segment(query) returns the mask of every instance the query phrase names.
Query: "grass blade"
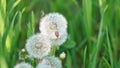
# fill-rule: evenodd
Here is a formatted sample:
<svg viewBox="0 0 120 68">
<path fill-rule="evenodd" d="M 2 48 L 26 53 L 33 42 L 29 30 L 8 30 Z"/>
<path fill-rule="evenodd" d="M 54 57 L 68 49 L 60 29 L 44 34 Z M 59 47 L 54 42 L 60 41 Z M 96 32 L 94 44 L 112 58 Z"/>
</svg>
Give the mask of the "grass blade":
<svg viewBox="0 0 120 68">
<path fill-rule="evenodd" d="M 31 19 L 29 23 L 28 24 L 28 29 L 27 36 L 28 38 L 35 33 L 35 17 L 33 11 L 31 14 Z"/>
<path fill-rule="evenodd" d="M 108 34 L 108 30 L 106 29 L 107 40 L 108 50 L 109 56 L 110 58 L 111 68 L 113 68 L 113 59 L 111 46 Z"/>
</svg>

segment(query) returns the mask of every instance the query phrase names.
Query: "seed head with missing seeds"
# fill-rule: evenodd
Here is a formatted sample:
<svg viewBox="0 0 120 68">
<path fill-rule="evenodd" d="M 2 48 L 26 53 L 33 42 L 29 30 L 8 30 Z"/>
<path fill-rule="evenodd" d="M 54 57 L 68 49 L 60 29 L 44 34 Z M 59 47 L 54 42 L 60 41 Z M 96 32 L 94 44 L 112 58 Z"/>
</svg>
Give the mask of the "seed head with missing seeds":
<svg viewBox="0 0 120 68">
<path fill-rule="evenodd" d="M 52 42 L 53 45 L 57 45 L 58 46 L 62 44 L 66 41 L 68 33 L 67 35 L 67 22 L 64 16 L 58 13 L 50 13 L 48 14 L 41 19 L 40 26 L 39 28 L 42 34 L 46 35 Z"/>
<path fill-rule="evenodd" d="M 34 35 L 28 39 L 26 45 L 26 49 L 29 55 L 30 55 L 35 58 L 39 58 L 40 59 L 48 55 L 49 55 L 49 54 L 51 47 L 51 43 L 47 38 L 46 39 L 44 35 L 40 34 L 35 34 L 37 35 Z"/>
</svg>

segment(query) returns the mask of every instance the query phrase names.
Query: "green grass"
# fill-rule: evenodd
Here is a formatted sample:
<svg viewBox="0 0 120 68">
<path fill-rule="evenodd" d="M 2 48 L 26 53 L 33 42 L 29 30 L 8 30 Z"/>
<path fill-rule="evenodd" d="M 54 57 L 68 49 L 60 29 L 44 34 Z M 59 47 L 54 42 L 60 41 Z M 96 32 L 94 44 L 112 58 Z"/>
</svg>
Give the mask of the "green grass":
<svg viewBox="0 0 120 68">
<path fill-rule="evenodd" d="M 69 36 L 68 41 L 63 44 L 60 48 L 60 49 L 56 51 L 56 56 L 57 56 L 64 51 L 66 53 L 66 57 L 63 61 L 63 68 L 120 68 L 120 59 L 119 55 L 120 49 L 120 41 L 119 43 L 120 37 L 120 9 L 120 0 L 0 0 L 0 64 L 1 68 L 13 68 L 13 67 L 16 63 L 20 62 L 19 57 L 19 52 L 25 47 L 26 39 L 32 35 L 39 32 L 39 24 L 40 18 L 43 16 L 42 11 L 45 14 L 52 12 L 58 12 L 64 15 L 66 18 L 68 22 L 68 30 Z M 33 64 L 34 66 L 34 61 Z"/>
</svg>

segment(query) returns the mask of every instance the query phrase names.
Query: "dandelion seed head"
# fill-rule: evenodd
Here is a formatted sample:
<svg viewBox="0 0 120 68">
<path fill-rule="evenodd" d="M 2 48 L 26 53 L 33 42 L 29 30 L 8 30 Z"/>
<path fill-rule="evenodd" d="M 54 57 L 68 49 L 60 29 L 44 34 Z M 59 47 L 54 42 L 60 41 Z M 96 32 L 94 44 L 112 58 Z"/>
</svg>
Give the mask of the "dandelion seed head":
<svg viewBox="0 0 120 68">
<path fill-rule="evenodd" d="M 47 57 L 42 60 L 42 62 L 40 62 L 37 66 L 37 68 L 62 68 L 62 66 L 61 62 L 57 57 L 51 56 L 52 57 Z"/>
<path fill-rule="evenodd" d="M 64 16 L 58 13 L 50 13 L 48 14 L 41 19 L 40 25 L 39 30 L 40 28 L 41 33 L 47 36 L 52 40 L 53 40 L 55 45 L 60 45 L 66 41 L 67 37 L 67 22 Z"/>
<path fill-rule="evenodd" d="M 29 55 L 33 56 L 35 58 L 42 58 L 48 55 L 50 51 L 51 47 L 51 45 L 50 41 L 46 38 L 45 37 L 45 36 L 41 34 L 38 34 L 34 35 L 28 39 L 26 45 L 26 49 Z"/>
<path fill-rule="evenodd" d="M 33 68 L 30 64 L 25 62 L 22 62 L 14 66 L 14 68 Z"/>
</svg>

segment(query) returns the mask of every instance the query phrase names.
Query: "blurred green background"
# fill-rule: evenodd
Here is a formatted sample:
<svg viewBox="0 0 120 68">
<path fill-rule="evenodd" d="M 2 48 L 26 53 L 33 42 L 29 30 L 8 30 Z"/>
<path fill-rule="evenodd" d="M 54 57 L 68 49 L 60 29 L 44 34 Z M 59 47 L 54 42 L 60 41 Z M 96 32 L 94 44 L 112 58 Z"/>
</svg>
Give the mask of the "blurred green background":
<svg viewBox="0 0 120 68">
<path fill-rule="evenodd" d="M 63 61 L 62 59 L 63 68 L 120 68 L 120 40 L 120 0 L 0 0 L 0 68 L 13 68 L 14 66 L 18 61 L 19 56 L 19 52 L 24 48 L 26 41 L 27 38 L 34 34 L 39 32 L 39 24 L 40 18 L 44 15 L 42 14 L 47 14 L 51 12 L 57 12 L 63 14 L 66 18 L 68 22 L 68 29 L 69 37 L 67 41 L 60 48 L 56 53 L 56 56 L 59 56 L 60 53 L 64 51 L 66 53 L 66 57 Z"/>
</svg>

